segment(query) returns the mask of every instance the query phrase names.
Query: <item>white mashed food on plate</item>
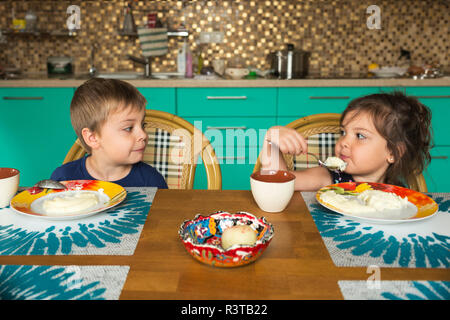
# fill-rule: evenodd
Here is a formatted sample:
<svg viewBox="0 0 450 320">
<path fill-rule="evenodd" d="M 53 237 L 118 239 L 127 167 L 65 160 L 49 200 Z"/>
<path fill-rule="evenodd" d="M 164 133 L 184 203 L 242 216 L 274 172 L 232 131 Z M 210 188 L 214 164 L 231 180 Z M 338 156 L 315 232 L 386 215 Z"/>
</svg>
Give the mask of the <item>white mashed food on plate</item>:
<svg viewBox="0 0 450 320">
<path fill-rule="evenodd" d="M 328 157 L 324 163 L 327 167 L 335 167 L 339 169 L 340 171 L 344 171 L 347 165 L 347 163 L 341 159 L 337 157 Z"/>
<path fill-rule="evenodd" d="M 47 215 L 64 215 L 78 212 L 86 210 L 95 206 L 99 203 L 99 199 L 97 195 L 93 193 L 72 193 L 68 194 L 59 196 L 44 201 L 42 207 Z"/>
<path fill-rule="evenodd" d="M 410 216 L 410 213 L 406 217 L 404 212 L 408 205 L 408 201 L 407 197 L 403 198 L 393 193 L 385 192 L 377 190 L 366 190 L 355 196 L 338 194 L 333 190 L 332 190 L 321 193 L 320 198 L 321 200 L 339 210 L 348 214 L 357 216 L 375 218 L 387 219 L 406 218 Z"/>
<path fill-rule="evenodd" d="M 408 198 L 406 197 L 403 198 L 393 193 L 376 190 L 366 190 L 358 195 L 358 199 L 360 199 L 365 205 L 373 208 L 379 211 L 391 209 L 402 209 L 406 207 L 408 203 Z"/>
</svg>

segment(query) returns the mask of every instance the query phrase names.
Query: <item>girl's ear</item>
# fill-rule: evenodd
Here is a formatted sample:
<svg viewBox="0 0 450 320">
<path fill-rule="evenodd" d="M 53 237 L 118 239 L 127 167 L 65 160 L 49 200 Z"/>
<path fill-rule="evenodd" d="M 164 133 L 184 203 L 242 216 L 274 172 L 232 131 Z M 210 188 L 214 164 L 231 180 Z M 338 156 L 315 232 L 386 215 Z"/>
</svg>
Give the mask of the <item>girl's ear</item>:
<svg viewBox="0 0 450 320">
<path fill-rule="evenodd" d="M 398 156 L 398 158 L 402 158 L 402 157 L 406 150 L 406 147 L 404 143 L 402 143 L 397 146 Z M 400 159 L 396 159 L 393 152 L 390 152 L 387 161 L 392 164 L 393 163 L 397 160 L 399 160 Z"/>
<path fill-rule="evenodd" d="M 82 134 L 82 136 L 85 142 L 92 150 L 98 148 L 99 144 L 99 140 L 97 135 L 96 132 L 92 131 L 88 128 L 83 128 L 81 132 Z"/>
<path fill-rule="evenodd" d="M 388 157 L 387 161 L 391 164 L 395 162 L 395 158 L 391 153 Z"/>
</svg>

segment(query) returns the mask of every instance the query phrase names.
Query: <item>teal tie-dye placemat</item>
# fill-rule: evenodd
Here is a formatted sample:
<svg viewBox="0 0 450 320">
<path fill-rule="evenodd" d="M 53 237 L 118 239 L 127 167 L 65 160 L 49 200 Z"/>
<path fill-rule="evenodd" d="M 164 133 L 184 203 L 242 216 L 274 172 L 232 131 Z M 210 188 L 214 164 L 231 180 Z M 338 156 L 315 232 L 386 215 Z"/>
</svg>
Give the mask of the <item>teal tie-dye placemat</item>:
<svg viewBox="0 0 450 320">
<path fill-rule="evenodd" d="M 358 222 L 326 209 L 318 203 L 313 192 L 302 192 L 303 197 L 333 261 L 336 266 L 343 267 L 375 265 L 381 267 L 432 268 L 450 268 L 450 193 L 439 193 L 429 194 L 437 203 L 439 207 L 438 213 L 429 219 L 409 223 L 389 225 L 381 225 Z"/>
<path fill-rule="evenodd" d="M 0 300 L 118 300 L 129 270 L 129 266 L 53 266 L 20 265 L 0 265 Z"/>
<path fill-rule="evenodd" d="M 381 281 L 377 282 L 373 281 L 337 281 L 342 294 L 346 300 L 450 300 L 450 282 L 446 281 Z"/>
<path fill-rule="evenodd" d="M 92 216 L 77 220 L 59 221 L 52 221 L 29 217 L 16 213 L 9 206 L 0 210 L 0 255 L 132 255 L 135 249 L 152 202 L 158 188 L 127 188 L 127 198 L 118 206 Z"/>
</svg>

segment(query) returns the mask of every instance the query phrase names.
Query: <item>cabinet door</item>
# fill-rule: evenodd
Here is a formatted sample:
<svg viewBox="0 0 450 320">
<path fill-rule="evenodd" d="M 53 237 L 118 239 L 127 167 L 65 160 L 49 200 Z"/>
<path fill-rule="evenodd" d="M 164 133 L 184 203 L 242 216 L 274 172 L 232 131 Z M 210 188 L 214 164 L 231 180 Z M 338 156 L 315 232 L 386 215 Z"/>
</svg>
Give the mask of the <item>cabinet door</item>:
<svg viewBox="0 0 450 320">
<path fill-rule="evenodd" d="M 176 100 L 175 88 L 137 88 L 141 93 L 147 100 L 147 109 L 158 110 L 168 112 L 174 114 L 176 113 L 176 105 L 175 98 Z"/>
<path fill-rule="evenodd" d="M 2 152 L 0 159 L 0 166 L 17 168 L 20 172 L 20 186 L 31 186 L 39 180 L 48 179 L 55 168 L 61 165 L 66 154 L 76 139 L 75 133 L 71 126 L 70 115 L 70 103 L 74 92 L 74 88 L 0 88 L 0 145 Z"/>
<path fill-rule="evenodd" d="M 450 87 L 406 87 L 406 93 L 417 97 L 420 101 L 431 109 L 432 113 L 432 125 L 434 137 L 434 142 L 436 146 L 450 146 L 450 131 L 449 127 L 450 111 Z"/>
<path fill-rule="evenodd" d="M 450 154 L 450 147 L 435 147 L 431 149 L 431 155 L 432 157 L 431 162 L 427 169 L 423 172 L 427 185 L 428 192 L 450 192 L 450 159 L 449 161 Z"/>
<path fill-rule="evenodd" d="M 395 86 L 393 87 L 381 87 L 379 88 L 380 93 L 387 93 L 400 92 L 404 94 L 406 94 L 406 92 L 405 87 L 401 87 Z"/>
<path fill-rule="evenodd" d="M 275 116 L 276 112 L 276 88 L 179 88 L 177 92 L 178 115 L 182 117 L 205 116 Z"/>
<path fill-rule="evenodd" d="M 186 117 L 184 118 L 194 124 L 197 128 L 201 130 L 210 141 L 216 153 L 222 172 L 222 189 L 232 189 L 249 190 L 249 177 L 252 172 L 262 146 L 266 131 L 275 124 L 275 117 Z M 207 185 L 203 165 L 198 165 L 196 173 L 194 187 L 200 189 L 205 189 Z"/>
<path fill-rule="evenodd" d="M 197 128 L 201 130 L 210 141 L 214 148 L 226 146 L 234 146 L 250 148 L 257 147 L 263 139 L 268 128 L 275 125 L 275 117 L 185 117 L 185 119 L 193 124 Z"/>
<path fill-rule="evenodd" d="M 278 117 L 285 117 L 294 120 L 309 115 L 321 113 L 341 113 L 346 107 L 350 101 L 358 97 L 379 92 L 378 87 L 328 87 L 324 88 L 314 87 L 303 87 L 301 88 L 279 88 L 278 101 Z M 281 122 L 287 122 L 283 120 Z"/>
<path fill-rule="evenodd" d="M 253 171 L 254 165 L 250 164 L 227 164 L 225 163 L 220 165 L 221 169 L 222 179 L 222 189 L 227 190 L 250 190 L 250 176 Z M 207 189 L 206 176 L 205 170 L 203 164 L 197 165 L 194 183 L 194 189 Z"/>
<path fill-rule="evenodd" d="M 221 167 L 223 189 L 249 189 L 249 178 L 259 153 L 261 142 L 267 129 L 276 124 L 276 106 L 277 88 L 182 88 L 177 90 L 177 99 L 178 115 L 189 121 L 204 132 L 213 145 Z M 200 189 L 205 189 L 207 185 L 203 164 L 198 164 L 193 188 Z"/>
</svg>

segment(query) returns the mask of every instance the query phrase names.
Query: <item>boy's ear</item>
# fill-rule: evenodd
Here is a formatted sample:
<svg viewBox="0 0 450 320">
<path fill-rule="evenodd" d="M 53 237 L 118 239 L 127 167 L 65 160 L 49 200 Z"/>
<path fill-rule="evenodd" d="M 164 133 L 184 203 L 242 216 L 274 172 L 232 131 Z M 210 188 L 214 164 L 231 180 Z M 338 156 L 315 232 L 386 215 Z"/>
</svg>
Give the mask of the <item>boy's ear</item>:
<svg viewBox="0 0 450 320">
<path fill-rule="evenodd" d="M 94 149 L 98 148 L 99 144 L 98 138 L 96 133 L 88 128 L 83 128 L 81 132 L 85 143 L 92 149 Z"/>
</svg>

